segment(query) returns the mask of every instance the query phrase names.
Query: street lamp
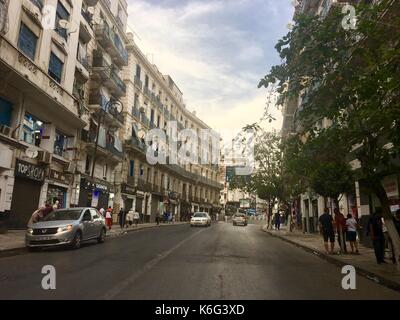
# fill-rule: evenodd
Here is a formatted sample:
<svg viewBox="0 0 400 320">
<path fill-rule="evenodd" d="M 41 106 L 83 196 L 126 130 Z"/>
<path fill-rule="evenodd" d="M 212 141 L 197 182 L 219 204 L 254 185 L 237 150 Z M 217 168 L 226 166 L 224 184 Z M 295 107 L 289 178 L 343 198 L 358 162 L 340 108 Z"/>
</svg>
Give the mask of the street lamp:
<svg viewBox="0 0 400 320">
<path fill-rule="evenodd" d="M 107 112 L 111 111 L 111 112 L 120 114 L 122 111 L 122 107 L 123 105 L 121 101 L 117 99 L 113 98 L 112 98 L 105 104 L 104 108 L 101 108 L 100 111 L 96 134 L 95 145 L 93 153 L 93 160 L 91 174 L 91 185 L 93 182 L 96 163 L 97 152 L 99 144 L 100 128 L 104 121 Z M 89 194 L 89 199 L 91 199 L 90 192 Z"/>
</svg>

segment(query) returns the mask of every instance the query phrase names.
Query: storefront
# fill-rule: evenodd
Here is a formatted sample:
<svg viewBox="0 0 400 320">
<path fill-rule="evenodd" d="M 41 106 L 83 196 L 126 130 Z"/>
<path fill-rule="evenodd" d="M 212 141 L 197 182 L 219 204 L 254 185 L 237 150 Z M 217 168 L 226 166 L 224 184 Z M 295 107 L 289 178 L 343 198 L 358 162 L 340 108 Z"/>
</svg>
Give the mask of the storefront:
<svg viewBox="0 0 400 320">
<path fill-rule="evenodd" d="M 68 174 L 54 170 L 49 170 L 49 182 L 46 199 L 53 205 L 58 201 L 58 209 L 69 207 L 68 202 L 68 189 L 70 184 L 72 180 L 72 176 Z"/>
<path fill-rule="evenodd" d="M 161 193 L 153 192 L 152 195 L 151 210 L 151 214 L 150 221 L 152 222 L 156 221 L 155 220 L 156 213 L 160 210 L 160 204 L 163 203 L 163 197 Z M 160 212 L 160 215 L 162 215 L 162 212 Z"/>
<path fill-rule="evenodd" d="M 144 192 L 140 191 L 137 191 L 136 194 L 136 202 L 135 207 L 136 211 L 140 214 L 141 221 L 144 221 L 144 216 L 145 212 L 143 211 L 143 207 L 145 195 Z"/>
<path fill-rule="evenodd" d="M 112 188 L 111 184 L 101 180 L 97 179 L 92 180 L 92 181 L 88 178 L 82 178 L 81 180 L 79 201 L 78 206 L 83 207 L 89 206 L 99 208 L 107 208 L 109 205 L 110 193 L 112 192 Z"/>
<path fill-rule="evenodd" d="M 124 204 L 124 207 L 125 211 L 129 211 L 132 207 L 133 208 L 136 191 L 135 187 L 133 187 L 127 184 L 122 184 L 121 187 L 121 191 Z"/>
<path fill-rule="evenodd" d="M 21 160 L 17 159 L 15 169 L 15 178 L 12 201 L 11 204 L 11 211 L 10 218 L 8 222 L 8 228 L 21 229 L 26 228 L 28 222 L 33 212 L 37 210 L 40 206 L 45 205 L 40 203 L 40 196 L 45 177 L 45 167 L 34 165 Z"/>
</svg>

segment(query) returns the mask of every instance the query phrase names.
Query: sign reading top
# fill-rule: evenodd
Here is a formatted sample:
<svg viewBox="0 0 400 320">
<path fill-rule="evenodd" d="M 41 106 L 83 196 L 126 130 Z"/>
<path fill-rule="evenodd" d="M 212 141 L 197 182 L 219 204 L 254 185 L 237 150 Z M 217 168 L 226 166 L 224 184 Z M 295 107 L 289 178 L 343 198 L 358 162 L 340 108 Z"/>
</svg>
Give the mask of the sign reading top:
<svg viewBox="0 0 400 320">
<path fill-rule="evenodd" d="M 45 177 L 45 168 L 34 165 L 17 159 L 16 164 L 16 176 L 29 179 L 36 181 L 43 182 Z"/>
</svg>

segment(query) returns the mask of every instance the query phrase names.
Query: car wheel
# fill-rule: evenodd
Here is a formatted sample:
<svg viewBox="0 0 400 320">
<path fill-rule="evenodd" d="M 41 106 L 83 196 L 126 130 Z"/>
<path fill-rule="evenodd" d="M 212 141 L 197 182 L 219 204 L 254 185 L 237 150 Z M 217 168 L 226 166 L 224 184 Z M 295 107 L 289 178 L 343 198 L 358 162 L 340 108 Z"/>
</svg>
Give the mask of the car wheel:
<svg viewBox="0 0 400 320">
<path fill-rule="evenodd" d="M 106 238 L 106 233 L 105 229 L 102 229 L 100 234 L 97 240 L 99 244 L 100 243 L 104 243 Z"/>
<path fill-rule="evenodd" d="M 82 235 L 80 231 L 77 231 L 72 241 L 71 246 L 72 249 L 79 249 L 81 246 L 82 239 Z"/>
</svg>

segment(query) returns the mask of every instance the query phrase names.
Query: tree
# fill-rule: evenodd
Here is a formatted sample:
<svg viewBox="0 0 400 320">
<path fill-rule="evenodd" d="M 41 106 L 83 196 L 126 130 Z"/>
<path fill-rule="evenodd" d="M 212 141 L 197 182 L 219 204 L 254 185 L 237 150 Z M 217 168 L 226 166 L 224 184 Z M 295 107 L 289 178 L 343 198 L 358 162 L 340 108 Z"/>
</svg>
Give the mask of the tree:
<svg viewBox="0 0 400 320">
<path fill-rule="evenodd" d="M 267 202 L 269 218 L 271 216 L 272 210 L 276 203 L 284 199 L 283 182 L 281 173 L 282 171 L 282 161 L 281 138 L 276 132 L 267 132 L 258 127 L 256 129 L 254 126 L 256 134 L 254 142 L 254 153 L 255 167 L 253 173 L 249 176 L 235 176 L 230 184 L 230 188 L 235 189 L 239 189 L 249 193 L 255 193 L 261 199 L 265 200 Z M 244 130 L 248 129 L 247 126 Z"/>
<path fill-rule="evenodd" d="M 400 1 L 384 0 L 373 6 L 358 5 L 357 10 L 357 30 L 346 30 L 340 25 L 344 17 L 339 10 L 335 10 L 323 19 L 318 16 L 296 16 L 294 28 L 277 43 L 276 47 L 284 63 L 273 67 L 268 75 L 261 80 L 259 86 L 268 87 L 272 84 L 276 85 L 280 97 L 278 102 L 281 106 L 290 99 L 301 97 L 302 102 L 297 116 L 302 125 L 301 136 L 312 136 L 317 122 L 328 118 L 333 125 L 325 129 L 332 136 L 337 135 L 341 137 L 341 145 L 348 154 L 352 154 L 361 166 L 355 173 L 357 179 L 365 181 L 380 201 L 388 230 L 394 244 L 397 262 L 399 268 L 400 239 L 394 227 L 388 198 L 381 180 L 389 174 L 400 171 L 396 162 L 400 155 L 400 43 L 398 37 L 400 26 Z"/>
</svg>

